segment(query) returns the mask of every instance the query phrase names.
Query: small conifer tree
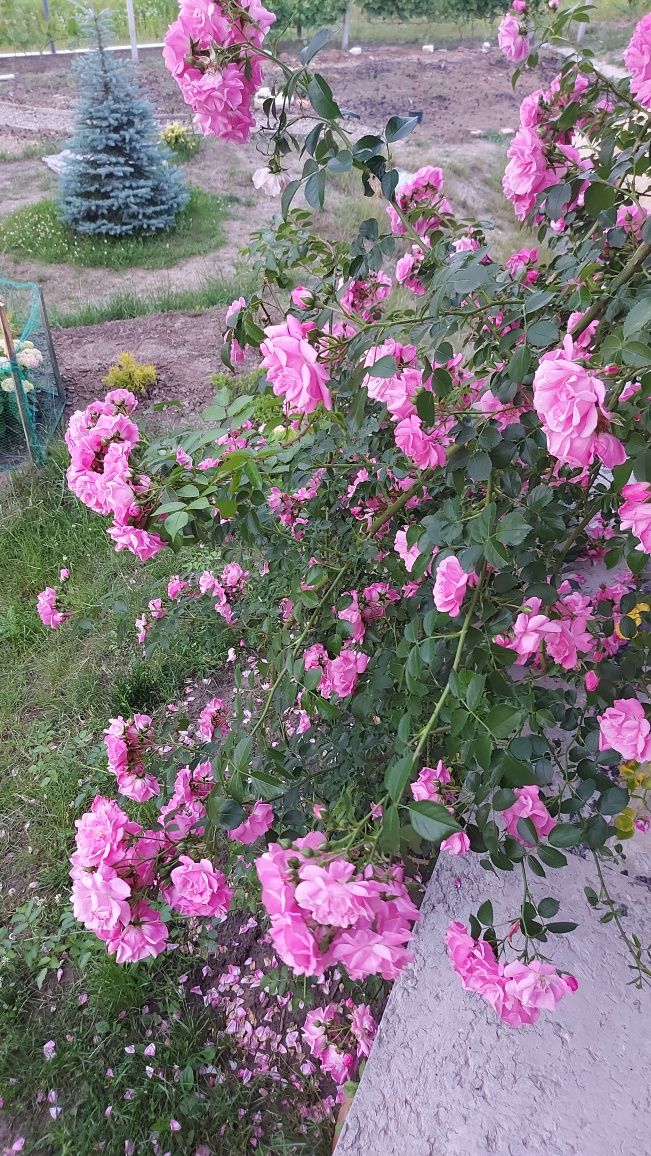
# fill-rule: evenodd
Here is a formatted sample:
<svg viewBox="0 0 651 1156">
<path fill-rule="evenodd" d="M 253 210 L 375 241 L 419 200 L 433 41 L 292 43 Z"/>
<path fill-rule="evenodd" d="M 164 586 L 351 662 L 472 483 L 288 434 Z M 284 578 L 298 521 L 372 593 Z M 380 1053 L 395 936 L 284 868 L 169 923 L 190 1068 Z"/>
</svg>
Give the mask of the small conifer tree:
<svg viewBox="0 0 651 1156">
<path fill-rule="evenodd" d="M 152 105 L 139 91 L 137 79 L 130 63 L 114 59 L 105 49 L 111 32 L 109 13 L 88 11 L 86 20 L 95 48 L 74 65 L 81 91 L 74 136 L 67 144 L 70 154 L 60 180 L 59 210 L 62 220 L 80 233 L 115 237 L 150 234 L 171 227 L 190 196 L 157 133 Z"/>
</svg>

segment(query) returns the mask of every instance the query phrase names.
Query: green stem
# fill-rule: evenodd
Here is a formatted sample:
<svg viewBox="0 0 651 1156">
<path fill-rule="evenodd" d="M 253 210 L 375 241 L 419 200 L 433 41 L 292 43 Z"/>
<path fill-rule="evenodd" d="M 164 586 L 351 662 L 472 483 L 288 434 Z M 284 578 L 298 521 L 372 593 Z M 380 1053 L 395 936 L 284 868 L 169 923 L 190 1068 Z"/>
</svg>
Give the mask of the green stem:
<svg viewBox="0 0 651 1156">
<path fill-rule="evenodd" d="M 572 330 L 570 336 L 574 339 L 581 335 L 595 319 L 599 318 L 610 301 L 621 287 L 628 282 L 641 267 L 651 254 L 651 242 L 646 242 L 640 245 L 624 267 L 610 285 L 606 293 L 591 305 L 581 319 Z"/>
</svg>

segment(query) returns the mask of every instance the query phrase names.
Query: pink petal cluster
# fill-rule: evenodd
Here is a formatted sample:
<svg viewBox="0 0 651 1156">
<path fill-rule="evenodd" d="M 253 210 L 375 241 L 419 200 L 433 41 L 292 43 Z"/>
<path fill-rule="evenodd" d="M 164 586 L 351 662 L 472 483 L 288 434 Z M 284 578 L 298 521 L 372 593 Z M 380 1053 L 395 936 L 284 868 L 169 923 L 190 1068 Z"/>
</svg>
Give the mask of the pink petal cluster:
<svg viewBox="0 0 651 1156">
<path fill-rule="evenodd" d="M 408 289 L 416 296 L 423 296 L 426 291 L 426 285 L 418 274 L 426 256 L 425 250 L 418 245 L 413 244 L 409 251 L 397 261 L 395 275 L 398 283 Z"/>
<path fill-rule="evenodd" d="M 356 1005 L 350 999 L 338 1004 L 331 1004 L 307 1012 L 302 1032 L 302 1036 L 311 1053 L 319 1062 L 322 1069 L 330 1075 L 338 1086 L 343 1085 L 350 1077 L 359 1058 L 370 1055 L 370 1049 L 377 1027 L 368 1005 Z"/>
<path fill-rule="evenodd" d="M 400 594 L 387 583 L 376 582 L 364 588 L 361 593 L 354 591 L 349 591 L 350 604 L 338 613 L 338 618 L 349 623 L 352 629 L 352 641 L 357 642 L 363 642 L 369 622 L 385 616 L 388 604 L 397 602 L 400 598 Z"/>
<path fill-rule="evenodd" d="M 404 886 L 400 868 L 382 869 L 370 864 L 361 869 L 327 849 L 326 836 L 314 830 L 288 848 L 272 843 L 255 862 L 262 889 L 262 901 L 270 918 L 272 942 L 279 955 L 297 975 L 321 976 L 328 967 L 339 964 L 345 968 L 352 980 L 379 973 L 384 979 L 394 979 L 411 956 L 404 947 L 412 937 L 412 925 L 419 915 Z"/>
<path fill-rule="evenodd" d="M 436 802 L 442 802 L 440 787 L 451 782 L 451 772 L 440 759 L 435 768 L 425 766 L 420 771 L 418 777 L 411 785 L 412 797 L 417 801 L 429 800 Z"/>
<path fill-rule="evenodd" d="M 255 842 L 265 834 L 272 827 L 274 819 L 272 805 L 257 800 L 245 820 L 237 826 L 228 831 L 228 838 L 249 845 Z"/>
<path fill-rule="evenodd" d="M 517 826 L 519 819 L 527 819 L 532 822 L 539 837 L 545 837 L 556 825 L 556 821 L 550 814 L 540 796 L 540 789 L 534 785 L 515 788 L 516 801 L 501 813 L 505 824 L 506 832 L 520 843 L 526 846 L 531 846 L 518 832 Z"/>
<path fill-rule="evenodd" d="M 530 286 L 538 280 L 540 275 L 539 271 L 536 267 L 538 259 L 538 250 L 535 248 L 522 248 L 510 255 L 505 264 L 508 271 L 513 279 L 517 279 L 522 278 L 523 284 Z"/>
<path fill-rule="evenodd" d="M 396 190 L 395 201 L 400 213 L 408 217 L 416 232 L 422 237 L 440 227 L 443 217 L 451 215 L 452 211 L 450 204 L 442 194 L 444 179 L 442 169 L 428 165 L 421 168 L 410 178 L 400 184 Z M 404 235 L 408 229 L 393 205 L 389 204 L 386 209 L 390 218 L 392 232 L 397 235 Z"/>
<path fill-rule="evenodd" d="M 594 617 L 591 599 L 575 593 L 563 593 L 560 599 L 546 613 L 542 612 L 542 601 L 538 598 L 528 598 L 517 616 L 510 634 L 494 639 L 498 644 L 513 649 L 517 656 L 514 664 L 523 665 L 533 658 L 535 664 L 540 665 L 544 649 L 549 658 L 567 670 L 577 669 L 586 657 L 594 655 L 597 640 L 587 627 Z M 557 617 L 550 616 L 553 611 Z"/>
<path fill-rule="evenodd" d="M 226 884 L 225 875 L 211 865 L 209 860 L 204 858 L 197 862 L 185 854 L 181 854 L 177 865 L 170 873 L 171 885 L 164 891 L 165 897 L 171 906 L 182 915 L 206 917 L 225 917 L 229 909 L 233 894 Z"/>
<path fill-rule="evenodd" d="M 257 0 L 241 0 L 240 4 L 233 6 L 226 0 L 220 4 L 210 0 L 181 0 L 179 17 L 167 30 L 163 55 L 165 64 L 178 83 L 184 100 L 193 108 L 195 122 L 203 133 L 242 143 L 247 141 L 255 124 L 252 108 L 253 95 L 262 83 L 261 54 L 255 50 L 261 46 L 266 33 L 277 18 Z"/>
<path fill-rule="evenodd" d="M 270 487 L 268 502 L 269 509 L 277 516 L 281 523 L 291 530 L 292 534 L 299 541 L 303 535 L 303 527 L 308 524 L 308 519 L 302 507 L 317 496 L 325 471 L 319 468 L 311 474 L 306 484 L 300 487 L 291 494 L 282 491 L 277 487 Z"/>
<path fill-rule="evenodd" d="M 487 1000 L 504 1022 L 513 1027 L 534 1024 L 543 1010 L 553 1011 L 563 997 L 577 990 L 577 981 L 571 976 L 561 976 L 552 966 L 535 960 L 529 964 L 518 961 L 505 965 L 498 961 L 490 944 L 484 940 L 474 940 L 462 923 L 455 921 L 448 926 L 445 938 L 450 962 L 460 978 L 464 989 L 477 993 Z"/>
<path fill-rule="evenodd" d="M 430 428 L 424 426 L 421 418 L 415 414 L 404 418 L 396 425 L 394 434 L 397 447 L 408 457 L 411 458 L 418 468 L 423 470 L 442 466 L 446 463 L 447 449 L 451 441 L 449 434 L 450 422 L 445 420 Z"/>
<path fill-rule="evenodd" d="M 630 42 L 624 54 L 624 59 L 631 76 L 631 92 L 638 102 L 646 108 L 651 109 L 651 12 L 649 12 L 637 24 Z"/>
<path fill-rule="evenodd" d="M 147 516 L 147 506 L 151 484 L 148 477 L 136 474 L 130 465 L 130 456 L 140 439 L 139 429 L 129 416 L 138 405 L 135 396 L 127 390 L 120 389 L 108 392 L 104 401 L 94 401 L 83 411 L 76 411 L 70 419 L 65 436 L 71 460 L 67 473 L 68 487 L 83 503 L 99 515 L 113 515 L 113 523 L 107 532 L 115 543 L 116 551 L 126 549 L 144 561 L 165 547 L 166 543 L 160 536 L 141 528 Z"/>
<path fill-rule="evenodd" d="M 437 567 L 433 591 L 433 598 L 437 610 L 448 614 L 452 617 L 457 617 L 461 611 L 461 606 L 468 584 L 475 584 L 477 577 L 473 572 L 465 572 L 454 555 L 444 558 Z"/>
<path fill-rule="evenodd" d="M 116 776 L 118 791 L 126 797 L 139 802 L 144 802 L 160 793 L 160 785 L 157 778 L 146 771 L 145 758 L 152 747 L 154 739 L 149 715 L 135 713 L 133 720 L 126 720 L 121 716 L 110 720 L 108 728 L 104 731 L 104 741 L 107 753 L 109 771 Z"/>
<path fill-rule="evenodd" d="M 57 628 L 64 622 L 72 617 L 71 612 L 63 612 L 57 608 L 57 601 L 59 592 L 55 588 L 47 587 L 38 594 L 36 606 L 37 612 L 43 624 L 53 629 Z"/>
<path fill-rule="evenodd" d="M 327 384 L 329 378 L 326 366 L 320 362 L 317 347 L 307 339 L 317 329 L 313 322 L 302 321 L 290 314 L 281 325 L 268 326 L 265 330 L 265 341 L 261 343 L 262 365 L 277 397 L 284 397 L 288 412 L 307 414 L 312 412 L 322 403 L 327 410 L 332 409 L 332 399 Z"/>
<path fill-rule="evenodd" d="M 599 727 L 599 751 L 611 749 L 617 751 L 624 760 L 633 760 L 637 762 L 651 762 L 651 723 L 647 720 L 644 707 L 637 699 L 629 698 L 614 699 L 613 705 L 598 717 Z"/>
<path fill-rule="evenodd" d="M 621 530 L 630 530 L 638 540 L 638 545 L 634 548 L 638 551 L 651 554 L 651 484 L 644 482 L 626 484 L 621 491 L 624 500 L 619 509 L 619 516 Z"/>
<path fill-rule="evenodd" d="M 368 321 L 377 320 L 380 315 L 380 305 L 390 296 L 392 285 L 391 278 L 381 270 L 376 272 L 370 272 L 365 279 L 353 279 L 346 288 L 340 299 L 341 306 L 346 312 L 357 315 Z"/>
<path fill-rule="evenodd" d="M 316 643 L 303 652 L 305 670 L 321 668 L 322 676 L 318 689 L 323 698 L 329 698 L 334 694 L 342 699 L 354 693 L 359 675 L 366 670 L 369 660 L 368 656 L 351 645 L 344 646 L 337 657 L 332 660 L 322 644 Z"/>
<path fill-rule="evenodd" d="M 217 730 L 223 735 L 228 734 L 230 730 L 225 700 L 214 696 L 205 706 L 200 713 L 197 722 L 197 733 L 200 739 L 205 742 L 211 742 Z"/>
<path fill-rule="evenodd" d="M 531 49 L 530 39 L 522 28 L 522 22 L 510 11 L 503 17 L 498 30 L 498 45 L 504 56 L 510 63 L 519 64 L 526 60 L 530 53 Z"/>
<path fill-rule="evenodd" d="M 597 456 L 609 469 L 623 463 L 627 457 L 622 442 L 608 432 L 609 416 L 604 408 L 605 388 L 602 380 L 590 372 L 580 363 L 572 359 L 569 348 L 543 354 L 533 379 L 533 405 L 540 420 L 546 437 L 549 452 L 561 464 L 583 469 L 589 467 Z"/>
</svg>

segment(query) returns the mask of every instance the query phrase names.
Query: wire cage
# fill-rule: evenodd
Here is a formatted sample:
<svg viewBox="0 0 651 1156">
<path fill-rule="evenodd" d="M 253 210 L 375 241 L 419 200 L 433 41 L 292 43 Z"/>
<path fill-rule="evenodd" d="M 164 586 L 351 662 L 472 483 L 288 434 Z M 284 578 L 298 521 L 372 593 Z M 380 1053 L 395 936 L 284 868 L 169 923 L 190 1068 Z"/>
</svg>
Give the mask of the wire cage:
<svg viewBox="0 0 651 1156">
<path fill-rule="evenodd" d="M 60 422 L 65 407 L 65 397 L 52 340 L 42 291 L 36 283 L 0 280 L 0 471 L 7 471 L 30 461 L 37 466 L 45 460 L 48 446 Z"/>
</svg>

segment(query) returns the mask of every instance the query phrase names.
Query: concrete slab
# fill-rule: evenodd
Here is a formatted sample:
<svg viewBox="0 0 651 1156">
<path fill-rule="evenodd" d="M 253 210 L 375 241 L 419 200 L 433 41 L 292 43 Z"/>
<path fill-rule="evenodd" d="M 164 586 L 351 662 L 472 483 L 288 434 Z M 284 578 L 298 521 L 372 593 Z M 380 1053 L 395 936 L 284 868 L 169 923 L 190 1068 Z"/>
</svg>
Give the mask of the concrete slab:
<svg viewBox="0 0 651 1156">
<path fill-rule="evenodd" d="M 532 889 L 537 896 L 552 895 L 563 902 L 558 919 L 573 919 L 581 925 L 573 934 L 555 937 L 547 949 L 554 962 L 578 977 L 580 988 L 534 1026 L 514 1030 L 501 1023 L 481 997 L 465 992 L 448 964 L 443 937 L 449 920 L 466 918 L 490 892 L 497 922 L 512 918 L 520 904 L 519 875 L 486 876 L 475 858 L 462 862 L 443 857 L 428 888 L 415 945 L 416 959 L 393 989 L 371 1056 L 337 1147 L 337 1156 L 640 1156 L 651 1152 L 648 1121 L 649 1075 L 651 1068 L 651 993 L 631 987 L 628 955 L 612 923 L 603 926 L 584 898 L 583 886 L 594 885 L 594 863 L 572 856 L 568 868 L 547 872 L 547 880 L 536 881 Z M 650 841 L 643 836 L 629 846 L 626 866 L 606 869 L 610 894 L 628 906 L 627 929 L 637 931 L 643 944 L 649 942 Z"/>
</svg>

